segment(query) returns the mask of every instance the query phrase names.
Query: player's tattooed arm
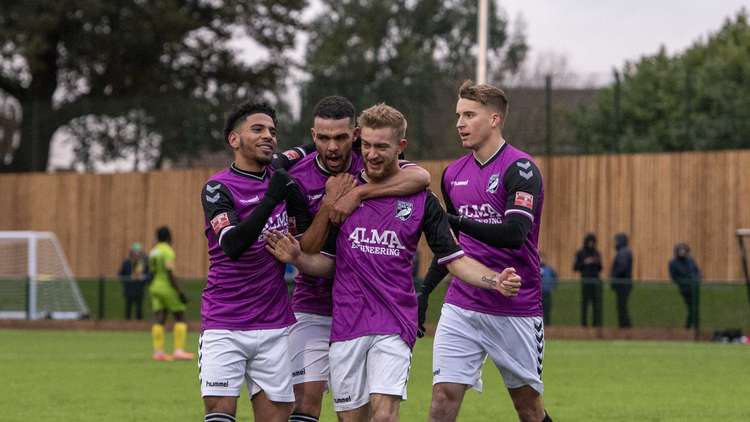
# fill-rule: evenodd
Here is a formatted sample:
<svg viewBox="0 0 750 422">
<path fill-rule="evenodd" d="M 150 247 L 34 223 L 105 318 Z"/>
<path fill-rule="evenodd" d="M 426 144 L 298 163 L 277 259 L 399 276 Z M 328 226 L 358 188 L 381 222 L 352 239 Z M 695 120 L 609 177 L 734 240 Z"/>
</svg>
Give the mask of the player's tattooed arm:
<svg viewBox="0 0 750 422">
<path fill-rule="evenodd" d="M 479 262 L 467 256 L 465 256 L 445 264 L 451 273 L 463 281 L 480 288 L 498 291 L 504 296 L 509 297 L 516 296 L 521 286 L 521 279 L 516 272 L 514 268 L 507 268 L 500 273 L 494 272 Z"/>
<path fill-rule="evenodd" d="M 371 198 L 389 196 L 403 196 L 413 194 L 422 191 L 430 186 L 431 177 L 428 171 L 420 167 L 410 163 L 400 163 L 400 170 L 386 180 L 376 183 L 368 183 L 360 185 L 341 198 L 334 206 L 332 211 L 331 220 L 334 224 L 339 225 L 358 207 L 363 200 Z"/>
<path fill-rule="evenodd" d="M 305 232 L 300 240 L 301 248 L 305 253 L 312 254 L 318 253 L 323 246 L 330 230 L 330 215 L 333 205 L 343 196 L 350 191 L 356 186 L 356 182 L 351 174 L 344 173 L 329 178 L 326 183 L 326 192 L 321 204 L 320 208 L 313 219 L 309 227 Z"/>
<path fill-rule="evenodd" d="M 277 259 L 282 262 L 291 264 L 297 267 L 303 273 L 313 276 L 329 278 L 333 277 L 335 269 L 334 260 L 321 254 L 307 254 L 302 251 L 298 242 L 293 236 L 288 233 L 284 234 L 277 231 L 272 231 L 267 237 L 266 249 Z"/>
</svg>

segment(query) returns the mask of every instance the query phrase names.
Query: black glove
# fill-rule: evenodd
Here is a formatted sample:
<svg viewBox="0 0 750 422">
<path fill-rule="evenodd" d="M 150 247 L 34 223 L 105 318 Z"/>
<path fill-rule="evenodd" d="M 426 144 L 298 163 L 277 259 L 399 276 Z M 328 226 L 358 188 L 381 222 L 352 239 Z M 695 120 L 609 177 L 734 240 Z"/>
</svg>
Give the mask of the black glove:
<svg viewBox="0 0 750 422">
<path fill-rule="evenodd" d="M 418 338 L 424 337 L 426 330 L 424 325 L 426 318 L 426 313 L 429 299 L 429 295 L 422 292 L 418 296 L 418 327 L 417 334 Z"/>
<path fill-rule="evenodd" d="M 266 196 L 276 203 L 283 201 L 287 196 L 290 186 L 294 184 L 294 182 L 284 168 L 275 171 L 270 180 Z"/>
<path fill-rule="evenodd" d="M 183 292 L 179 292 L 178 295 L 179 295 L 179 299 L 181 303 L 186 304 L 188 303 L 188 299 L 184 293 Z"/>
<path fill-rule="evenodd" d="M 452 230 L 457 236 L 460 230 L 460 225 L 461 217 L 459 216 L 454 215 L 450 214 L 446 214 L 448 215 L 448 219 Z"/>
<path fill-rule="evenodd" d="M 418 297 L 418 330 L 417 334 L 420 338 L 424 336 L 425 332 L 424 324 L 426 320 L 426 315 L 430 294 L 449 272 L 444 265 L 437 264 L 437 257 L 433 257 L 433 260 L 429 269 L 420 287 Z"/>
</svg>

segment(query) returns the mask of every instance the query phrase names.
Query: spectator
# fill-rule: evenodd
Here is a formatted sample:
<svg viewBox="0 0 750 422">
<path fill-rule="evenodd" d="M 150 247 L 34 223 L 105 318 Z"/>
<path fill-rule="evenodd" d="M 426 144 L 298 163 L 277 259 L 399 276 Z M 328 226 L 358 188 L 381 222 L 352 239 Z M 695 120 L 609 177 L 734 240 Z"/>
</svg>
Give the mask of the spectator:
<svg viewBox="0 0 750 422">
<path fill-rule="evenodd" d="M 686 329 L 693 328 L 698 328 L 699 318 L 699 300 L 700 284 L 702 277 L 701 272 L 695 261 L 690 255 L 690 250 L 688 245 L 684 243 L 677 243 L 674 248 L 674 257 L 669 263 L 669 270 L 672 281 L 677 284 L 680 293 L 687 307 L 687 316 L 685 326 Z"/>
<path fill-rule="evenodd" d="M 544 325 L 546 326 L 551 324 L 550 319 L 552 304 L 552 291 L 557 287 L 558 281 L 558 275 L 552 267 L 546 264 L 546 258 L 544 254 L 540 254 L 540 269 L 542 284 L 542 300 L 544 316 L 543 315 Z"/>
<path fill-rule="evenodd" d="M 602 267 L 600 254 L 596 248 L 596 237 L 594 233 L 590 233 L 585 236 L 583 246 L 576 254 L 574 266 L 574 271 L 581 273 L 582 290 L 581 313 L 581 326 L 588 326 L 587 310 L 589 302 L 592 304 L 593 318 L 593 326 L 597 327 L 602 325 L 602 289 L 600 275 Z"/>
<path fill-rule="evenodd" d="M 144 296 L 145 286 L 148 280 L 148 258 L 143 252 L 141 243 L 135 242 L 131 246 L 128 256 L 122 263 L 118 275 L 123 287 L 123 293 L 125 301 L 125 319 L 130 320 L 132 313 L 134 307 L 136 320 L 143 320 L 142 305 Z"/>
<path fill-rule="evenodd" d="M 619 328 L 631 328 L 631 323 L 628 308 L 628 301 L 632 288 L 632 265 L 633 267 L 632 253 L 628 245 L 628 236 L 624 233 L 619 233 L 614 236 L 616 253 L 612 263 L 611 272 L 611 287 L 616 294 L 618 321 Z"/>
</svg>

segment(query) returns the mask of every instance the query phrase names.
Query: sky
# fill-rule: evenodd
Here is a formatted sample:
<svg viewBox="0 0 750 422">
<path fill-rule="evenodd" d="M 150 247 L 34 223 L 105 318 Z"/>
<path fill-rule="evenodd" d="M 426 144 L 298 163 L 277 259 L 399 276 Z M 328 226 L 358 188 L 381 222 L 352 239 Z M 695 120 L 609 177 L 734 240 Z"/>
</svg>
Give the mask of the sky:
<svg viewBox="0 0 750 422">
<path fill-rule="evenodd" d="M 672 54 L 683 50 L 699 38 L 719 29 L 726 18 L 734 15 L 744 6 L 750 10 L 750 0 L 543 0 L 497 0 L 513 24 L 520 14 L 525 22 L 527 42 L 530 47 L 530 62 L 535 62 L 539 56 L 552 54 L 564 56 L 571 70 L 582 75 L 592 75 L 599 83 L 610 81 L 613 67 L 621 68 L 626 61 L 636 61 L 639 57 L 656 53 L 661 45 L 665 45 L 668 53 Z"/>
</svg>

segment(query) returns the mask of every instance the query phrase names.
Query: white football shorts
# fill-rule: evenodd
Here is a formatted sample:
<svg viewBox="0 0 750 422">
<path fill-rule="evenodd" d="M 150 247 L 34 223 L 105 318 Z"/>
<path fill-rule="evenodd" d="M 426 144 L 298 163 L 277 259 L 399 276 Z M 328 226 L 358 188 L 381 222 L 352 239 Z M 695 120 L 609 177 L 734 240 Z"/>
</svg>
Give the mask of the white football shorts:
<svg viewBox="0 0 750 422">
<path fill-rule="evenodd" d="M 513 389 L 529 385 L 542 395 L 543 391 L 542 376 L 544 348 L 544 330 L 542 317 L 526 317 L 498 316 L 467 310 L 451 304 L 443 304 L 433 346 L 433 384 L 442 383 L 466 384 L 482 392 L 482 366 L 488 355 L 499 370 L 508 389 Z"/>
<path fill-rule="evenodd" d="M 330 350 L 331 374 L 331 384 L 335 411 L 353 410 L 368 404 L 371 394 L 395 395 L 407 400 L 407 386 L 411 360 L 411 349 L 399 336 L 395 335 L 375 335 L 359 337 L 351 340 L 332 343 Z"/>
<path fill-rule="evenodd" d="M 289 326 L 285 328 L 243 331 L 225 330 L 204 330 L 199 339 L 199 375 L 202 396 L 239 396 L 243 382 L 247 382 L 250 398 L 262 390 L 272 402 L 295 402 L 291 378 L 291 366 L 288 350 Z"/>
</svg>

